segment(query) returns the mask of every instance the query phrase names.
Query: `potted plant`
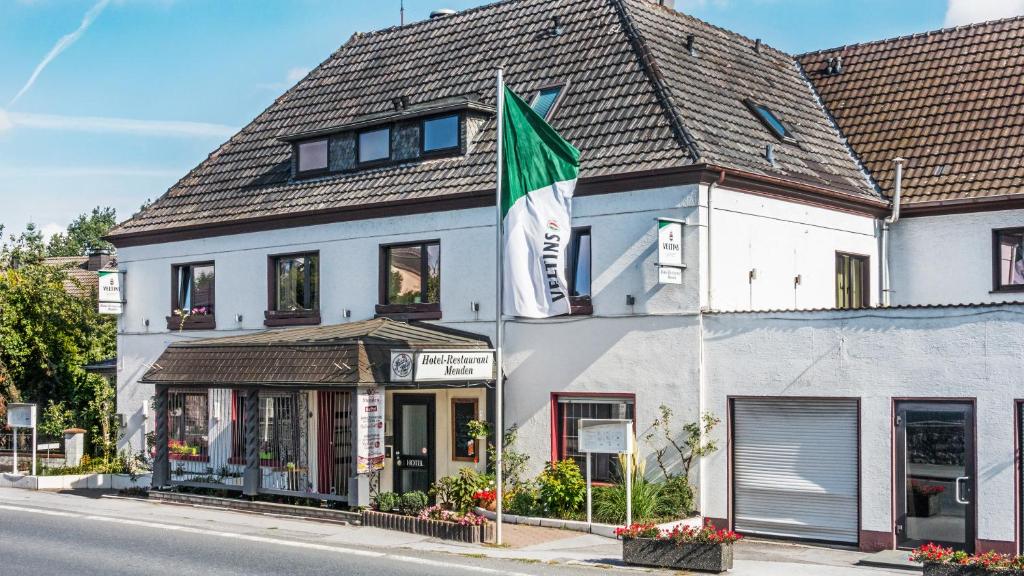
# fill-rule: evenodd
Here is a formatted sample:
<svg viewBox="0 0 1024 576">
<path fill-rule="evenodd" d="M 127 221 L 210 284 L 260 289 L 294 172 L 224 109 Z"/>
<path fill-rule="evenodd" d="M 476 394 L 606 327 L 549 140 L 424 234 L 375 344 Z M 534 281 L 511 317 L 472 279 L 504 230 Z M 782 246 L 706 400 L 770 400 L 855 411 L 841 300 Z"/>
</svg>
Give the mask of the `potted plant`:
<svg viewBox="0 0 1024 576">
<path fill-rule="evenodd" d="M 915 517 L 930 517 L 938 515 L 941 511 L 941 495 L 945 490 L 944 486 L 936 484 L 929 484 L 915 480 L 911 482 L 911 505 L 907 515 Z"/>
<path fill-rule="evenodd" d="M 993 551 L 971 555 L 963 551 L 959 551 L 931 543 L 928 543 L 912 551 L 911 560 L 923 564 L 923 576 L 1024 576 L 1024 556 L 1018 555 L 1000 554 Z"/>
<path fill-rule="evenodd" d="M 623 560 L 626 564 L 686 570 L 694 570 L 720 573 L 731 569 L 733 565 L 733 544 L 743 537 L 731 530 L 717 529 L 709 522 L 702 527 L 678 526 L 669 531 L 662 530 L 652 523 L 643 524 L 635 523 L 628 527 L 618 528 L 615 534 L 623 540 Z"/>
<path fill-rule="evenodd" d="M 476 505 L 488 511 L 492 512 L 496 510 L 496 489 L 485 489 L 476 491 L 473 495 L 473 498 L 476 503 Z"/>
</svg>

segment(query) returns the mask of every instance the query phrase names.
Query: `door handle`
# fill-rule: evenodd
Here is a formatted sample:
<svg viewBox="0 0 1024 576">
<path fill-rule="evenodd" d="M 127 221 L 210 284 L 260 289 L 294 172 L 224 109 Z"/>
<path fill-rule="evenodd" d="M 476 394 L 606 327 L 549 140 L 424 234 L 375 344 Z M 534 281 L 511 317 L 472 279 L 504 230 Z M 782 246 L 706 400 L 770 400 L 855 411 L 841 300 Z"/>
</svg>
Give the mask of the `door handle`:
<svg viewBox="0 0 1024 576">
<path fill-rule="evenodd" d="M 962 498 L 961 483 L 969 480 L 969 476 L 963 476 L 955 479 L 955 499 L 957 503 L 966 505 L 971 503 L 970 502 Z"/>
</svg>

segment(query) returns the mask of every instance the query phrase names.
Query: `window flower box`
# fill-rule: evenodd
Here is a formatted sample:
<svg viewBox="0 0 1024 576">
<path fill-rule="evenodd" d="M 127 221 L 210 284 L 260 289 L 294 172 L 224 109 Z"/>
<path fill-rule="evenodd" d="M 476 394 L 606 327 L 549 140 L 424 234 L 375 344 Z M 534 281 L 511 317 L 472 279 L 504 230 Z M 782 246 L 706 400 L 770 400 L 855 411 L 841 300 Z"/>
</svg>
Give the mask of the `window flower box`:
<svg viewBox="0 0 1024 576">
<path fill-rule="evenodd" d="M 1017 556 L 989 551 L 984 553 L 971 555 L 965 552 L 929 543 L 913 550 L 911 554 L 911 561 L 923 563 L 923 576 L 1024 576 L 1024 556 Z"/>
<path fill-rule="evenodd" d="M 680 570 L 692 570 L 719 573 L 729 570 L 733 567 L 733 544 L 743 537 L 733 531 L 716 529 L 709 523 L 699 529 L 689 526 L 678 526 L 670 531 L 662 530 L 653 524 L 635 524 L 628 527 L 616 529 L 616 534 L 623 540 L 623 561 L 628 565 L 650 566 Z"/>
<path fill-rule="evenodd" d="M 361 521 L 363 526 L 392 530 L 456 541 L 476 544 L 495 541 L 495 524 L 485 520 L 479 524 L 463 524 L 452 521 L 425 518 L 423 514 L 419 516 L 408 516 L 399 514 L 369 510 L 363 510 Z"/>
</svg>

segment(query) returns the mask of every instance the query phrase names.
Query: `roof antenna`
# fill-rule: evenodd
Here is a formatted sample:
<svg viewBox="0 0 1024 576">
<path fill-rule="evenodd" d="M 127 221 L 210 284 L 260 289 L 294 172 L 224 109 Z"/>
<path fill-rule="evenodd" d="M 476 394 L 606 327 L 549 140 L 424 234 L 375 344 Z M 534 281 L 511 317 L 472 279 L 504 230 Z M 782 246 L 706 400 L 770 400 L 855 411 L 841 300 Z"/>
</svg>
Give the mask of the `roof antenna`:
<svg viewBox="0 0 1024 576">
<path fill-rule="evenodd" d="M 400 0 L 400 26 L 404 26 L 404 0 Z"/>
<path fill-rule="evenodd" d="M 688 34 L 686 37 L 686 47 L 688 52 L 691 57 L 695 55 L 695 34 Z"/>
<path fill-rule="evenodd" d="M 754 49 L 755 53 L 760 53 L 761 46 L 762 42 L 759 38 L 755 40 Z"/>
</svg>

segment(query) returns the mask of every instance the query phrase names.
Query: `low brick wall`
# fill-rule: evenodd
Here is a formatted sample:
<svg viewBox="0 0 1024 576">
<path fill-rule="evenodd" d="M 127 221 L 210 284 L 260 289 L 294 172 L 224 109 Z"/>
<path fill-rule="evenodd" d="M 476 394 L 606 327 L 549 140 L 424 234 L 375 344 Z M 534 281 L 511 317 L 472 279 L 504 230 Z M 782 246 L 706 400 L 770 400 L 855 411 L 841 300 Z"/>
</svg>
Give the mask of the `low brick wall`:
<svg viewBox="0 0 1024 576">
<path fill-rule="evenodd" d="M 296 517 L 350 524 L 360 522 L 360 513 L 333 509 L 291 505 L 257 501 L 238 498 L 224 498 L 168 491 L 150 490 L 148 499 L 177 504 L 216 507 L 248 512 Z"/>
<path fill-rule="evenodd" d="M 76 490 L 81 489 L 104 490 L 120 490 L 133 487 L 148 488 L 151 483 L 151 474 L 138 475 L 134 480 L 128 474 L 97 474 L 44 476 L 16 475 L 5 473 L 0 473 L 0 487 L 36 490 Z"/>
<path fill-rule="evenodd" d="M 362 512 L 362 524 L 366 526 L 398 531 L 462 542 L 478 544 L 485 542 L 494 542 L 496 538 L 495 525 L 491 522 L 486 522 L 481 526 L 466 526 L 453 523 L 435 520 L 423 520 L 415 517 L 367 510 Z"/>
</svg>

